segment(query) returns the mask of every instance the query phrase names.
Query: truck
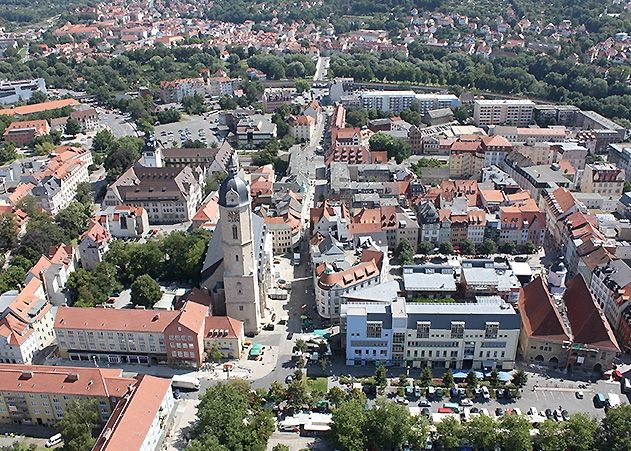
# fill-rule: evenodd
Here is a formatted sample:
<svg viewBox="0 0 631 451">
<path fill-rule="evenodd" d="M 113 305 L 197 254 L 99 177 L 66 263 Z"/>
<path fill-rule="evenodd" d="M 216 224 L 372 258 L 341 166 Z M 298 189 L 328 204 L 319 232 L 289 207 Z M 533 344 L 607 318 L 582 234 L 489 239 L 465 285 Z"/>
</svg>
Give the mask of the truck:
<svg viewBox="0 0 631 451">
<path fill-rule="evenodd" d="M 619 395 L 618 395 L 614 393 L 608 393 L 607 398 L 607 406 L 610 408 L 616 407 L 620 405 L 621 401 Z"/>
<path fill-rule="evenodd" d="M 301 261 L 300 254 L 301 253 L 293 253 L 293 261 L 292 261 L 294 266 L 296 266 L 300 265 L 300 259 Z"/>
<path fill-rule="evenodd" d="M 175 388 L 190 390 L 198 390 L 200 387 L 200 382 L 198 378 L 190 376 L 178 375 L 174 375 L 172 381 L 172 387 Z"/>
</svg>

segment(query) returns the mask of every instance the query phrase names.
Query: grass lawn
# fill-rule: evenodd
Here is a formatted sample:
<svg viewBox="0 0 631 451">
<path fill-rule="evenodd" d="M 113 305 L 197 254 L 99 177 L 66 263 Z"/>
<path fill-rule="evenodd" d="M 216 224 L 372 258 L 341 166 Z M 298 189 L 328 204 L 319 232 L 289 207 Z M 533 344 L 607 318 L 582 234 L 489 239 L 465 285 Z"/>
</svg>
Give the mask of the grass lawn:
<svg viewBox="0 0 631 451">
<path fill-rule="evenodd" d="M 327 378 L 323 377 L 308 377 L 306 383 L 307 381 L 307 386 L 310 392 L 318 392 L 323 394 L 327 393 L 328 387 L 328 382 Z"/>
</svg>

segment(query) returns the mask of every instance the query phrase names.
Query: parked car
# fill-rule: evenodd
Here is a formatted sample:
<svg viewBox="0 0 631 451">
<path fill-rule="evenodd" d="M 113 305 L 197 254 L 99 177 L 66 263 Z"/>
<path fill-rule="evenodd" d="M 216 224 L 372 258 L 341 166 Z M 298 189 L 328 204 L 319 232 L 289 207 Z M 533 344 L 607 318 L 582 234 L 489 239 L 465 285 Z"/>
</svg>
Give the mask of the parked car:
<svg viewBox="0 0 631 451">
<path fill-rule="evenodd" d="M 527 412 L 528 415 L 532 415 L 535 416 L 539 414 L 538 409 L 535 407 L 530 407 Z"/>
<path fill-rule="evenodd" d="M 553 418 L 553 414 L 551 409 L 549 408 L 548 407 L 545 411 L 545 414 L 546 418 L 550 419 Z"/>
<path fill-rule="evenodd" d="M 293 332 L 289 332 L 287 335 L 287 340 L 291 340 L 293 337 Z"/>
<path fill-rule="evenodd" d="M 463 398 L 465 399 L 461 399 L 459 404 L 462 406 L 473 406 L 473 401 L 467 398 Z"/>
<path fill-rule="evenodd" d="M 584 392 L 581 390 L 579 390 L 575 392 L 575 395 L 577 399 L 583 399 L 584 397 Z"/>
<path fill-rule="evenodd" d="M 495 413 L 497 417 L 501 417 L 504 416 L 505 412 L 503 408 L 501 408 L 499 407 L 495 409 Z"/>
<path fill-rule="evenodd" d="M 431 405 L 431 404 L 428 400 L 424 399 L 423 399 L 419 401 L 419 406 L 422 407 L 430 407 Z"/>
<path fill-rule="evenodd" d="M 567 421 L 567 419 L 568 421 L 570 416 L 568 411 L 564 409 L 564 410 L 561 411 L 562 418 Z"/>
<path fill-rule="evenodd" d="M 294 380 L 294 376 L 291 374 L 289 375 L 285 378 L 285 382 L 288 384 L 292 382 Z"/>
<path fill-rule="evenodd" d="M 268 331 L 272 331 L 276 328 L 275 327 L 274 323 L 269 323 L 263 326 L 263 330 Z"/>
<path fill-rule="evenodd" d="M 430 416 L 430 409 L 427 407 L 422 408 L 422 412 L 421 410 L 423 416 L 428 417 Z"/>
<path fill-rule="evenodd" d="M 173 393 L 174 400 L 175 399 L 180 399 L 181 395 L 181 394 L 180 390 L 176 388 Z"/>
</svg>

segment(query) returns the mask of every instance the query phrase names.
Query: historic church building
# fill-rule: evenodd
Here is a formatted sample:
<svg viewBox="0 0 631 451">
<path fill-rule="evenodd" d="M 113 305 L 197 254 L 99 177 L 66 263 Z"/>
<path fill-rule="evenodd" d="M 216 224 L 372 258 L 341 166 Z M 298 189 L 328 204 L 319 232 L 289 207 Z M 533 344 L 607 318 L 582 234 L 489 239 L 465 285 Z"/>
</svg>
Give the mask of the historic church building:
<svg viewBox="0 0 631 451">
<path fill-rule="evenodd" d="M 220 185 L 218 195 L 220 218 L 209 245 L 202 271 L 202 287 L 208 289 L 213 301 L 213 315 L 226 315 L 244 322 L 245 334 L 258 334 L 265 311 L 266 279 L 270 273 L 270 264 L 272 257 L 272 247 L 267 235 L 263 219 L 252 213 L 249 189 L 245 181 L 238 174 L 236 158 L 234 155 L 228 169 L 228 175 Z"/>
</svg>

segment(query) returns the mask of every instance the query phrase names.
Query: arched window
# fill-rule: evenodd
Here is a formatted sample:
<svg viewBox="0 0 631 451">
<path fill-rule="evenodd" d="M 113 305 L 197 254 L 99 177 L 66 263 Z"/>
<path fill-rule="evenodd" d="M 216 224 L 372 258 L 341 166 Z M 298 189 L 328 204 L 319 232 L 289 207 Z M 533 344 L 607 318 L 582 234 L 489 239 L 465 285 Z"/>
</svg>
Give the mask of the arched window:
<svg viewBox="0 0 631 451">
<path fill-rule="evenodd" d="M 233 225 L 232 228 L 233 239 L 237 240 L 238 238 L 238 230 L 236 225 Z"/>
<path fill-rule="evenodd" d="M 238 263 L 239 260 L 239 256 L 237 255 L 235 255 L 235 259 Z"/>
</svg>

